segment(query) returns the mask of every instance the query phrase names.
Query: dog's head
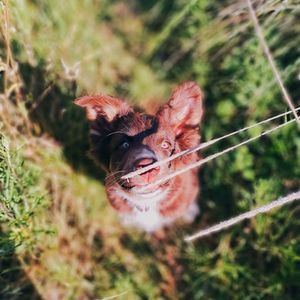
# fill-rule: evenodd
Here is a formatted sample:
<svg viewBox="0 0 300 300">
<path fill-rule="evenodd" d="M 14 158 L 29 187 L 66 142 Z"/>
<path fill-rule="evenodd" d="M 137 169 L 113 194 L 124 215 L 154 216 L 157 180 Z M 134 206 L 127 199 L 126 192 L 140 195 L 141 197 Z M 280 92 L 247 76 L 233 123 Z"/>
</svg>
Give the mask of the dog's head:
<svg viewBox="0 0 300 300">
<path fill-rule="evenodd" d="M 125 102 L 113 97 L 101 95 L 97 96 L 85 96 L 75 100 L 76 104 L 86 109 L 88 119 L 90 123 L 90 134 L 92 149 L 92 155 L 108 174 L 108 183 L 117 183 L 125 190 L 130 193 L 138 194 L 140 187 L 155 180 L 160 176 L 170 172 L 174 168 L 175 164 L 188 162 L 188 156 L 176 161 L 148 171 L 128 180 L 122 180 L 121 177 L 127 173 L 149 165 L 166 158 L 177 152 L 187 149 L 198 144 L 200 139 L 198 131 L 203 112 L 202 105 L 202 94 L 198 85 L 193 82 L 187 82 L 174 89 L 169 101 L 159 109 L 155 115 L 151 115 L 137 112 Z"/>
</svg>

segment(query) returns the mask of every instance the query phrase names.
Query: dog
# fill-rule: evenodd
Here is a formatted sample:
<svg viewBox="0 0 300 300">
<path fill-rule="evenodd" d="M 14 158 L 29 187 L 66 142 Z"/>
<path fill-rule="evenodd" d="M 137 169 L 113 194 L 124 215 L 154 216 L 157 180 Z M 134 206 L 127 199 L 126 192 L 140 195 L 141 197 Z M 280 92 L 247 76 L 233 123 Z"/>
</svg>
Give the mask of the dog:
<svg viewBox="0 0 300 300">
<path fill-rule="evenodd" d="M 157 186 L 148 189 L 142 188 L 147 184 L 153 182 L 161 177 L 198 160 L 198 153 L 193 153 L 180 157 L 167 164 L 162 165 L 129 179 L 122 179 L 123 175 L 169 157 L 172 155 L 200 144 L 199 126 L 203 115 L 203 99 L 201 89 L 195 82 L 185 82 L 174 89 L 168 102 L 160 107 L 154 115 L 139 112 L 135 110 L 127 103 L 115 97 L 105 95 L 89 96 L 84 96 L 75 100 L 75 104 L 85 109 L 90 126 L 91 155 L 107 174 L 105 184 L 108 200 L 119 215 L 122 223 L 126 225 L 132 225 L 147 232 L 152 232 L 169 225 L 179 218 L 192 223 L 199 211 L 196 201 L 199 192 L 198 169 L 193 169 Z"/>
</svg>

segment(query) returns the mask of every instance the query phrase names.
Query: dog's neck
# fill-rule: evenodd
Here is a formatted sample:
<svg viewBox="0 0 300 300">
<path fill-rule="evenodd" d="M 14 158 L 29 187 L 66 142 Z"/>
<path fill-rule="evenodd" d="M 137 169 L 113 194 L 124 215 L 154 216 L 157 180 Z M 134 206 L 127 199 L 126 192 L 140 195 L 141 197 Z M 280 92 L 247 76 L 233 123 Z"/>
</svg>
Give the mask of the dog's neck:
<svg viewBox="0 0 300 300">
<path fill-rule="evenodd" d="M 136 209 L 141 212 L 151 210 L 156 210 L 158 207 L 160 202 L 165 199 L 170 189 L 169 187 L 162 187 L 150 193 L 140 193 L 142 194 L 132 192 L 128 192 L 122 188 L 118 185 L 115 189 L 116 194 L 129 204 L 132 208 Z"/>
</svg>

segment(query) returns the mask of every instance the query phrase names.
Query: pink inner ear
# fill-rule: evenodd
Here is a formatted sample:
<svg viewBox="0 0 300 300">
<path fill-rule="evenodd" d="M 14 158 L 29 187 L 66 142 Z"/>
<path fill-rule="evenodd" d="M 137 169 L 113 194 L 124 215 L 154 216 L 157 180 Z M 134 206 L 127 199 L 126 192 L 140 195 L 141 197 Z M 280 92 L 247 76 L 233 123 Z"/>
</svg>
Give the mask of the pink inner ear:
<svg viewBox="0 0 300 300">
<path fill-rule="evenodd" d="M 94 121 L 97 117 L 101 115 L 109 121 L 111 121 L 118 115 L 123 115 L 133 110 L 128 106 L 128 104 L 114 97 L 103 95 L 96 96 L 86 96 L 76 99 L 74 103 L 79 106 L 86 108 L 87 118 L 90 121 Z"/>
<path fill-rule="evenodd" d="M 184 127 L 185 126 L 179 126 L 175 129 L 175 133 L 176 137 L 180 136 L 182 134 Z"/>
<path fill-rule="evenodd" d="M 176 135 L 180 135 L 185 127 L 196 127 L 200 123 L 202 116 L 203 112 L 202 105 L 202 93 L 200 87 L 194 82 L 186 82 L 177 87 L 173 92 L 168 103 L 159 110 L 159 114 L 174 128 Z"/>
<path fill-rule="evenodd" d="M 202 116 L 203 112 L 202 103 L 202 92 L 199 86 L 194 82 L 186 82 L 177 87 L 173 93 L 171 97 L 170 102 L 171 106 L 177 110 L 177 114 L 176 118 L 180 120 L 183 123 L 189 126 L 196 126 L 200 123 Z"/>
<path fill-rule="evenodd" d="M 104 97 L 103 95 L 98 95 L 100 96 L 85 96 L 75 99 L 74 103 L 79 106 L 84 107 L 94 106 L 98 104 L 100 99 Z"/>
<path fill-rule="evenodd" d="M 86 109 L 86 115 L 88 120 L 90 121 L 94 121 L 101 112 L 102 108 L 101 101 L 102 95 L 98 95 L 100 96 L 84 96 L 79 98 L 74 101 L 75 104 Z"/>
</svg>

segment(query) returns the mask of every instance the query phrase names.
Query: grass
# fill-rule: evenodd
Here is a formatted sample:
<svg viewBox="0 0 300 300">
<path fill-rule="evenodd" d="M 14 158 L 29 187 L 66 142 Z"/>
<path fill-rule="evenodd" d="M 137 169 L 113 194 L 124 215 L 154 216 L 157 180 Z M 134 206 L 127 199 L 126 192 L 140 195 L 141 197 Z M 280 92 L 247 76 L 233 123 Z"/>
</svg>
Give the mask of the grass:
<svg viewBox="0 0 300 300">
<path fill-rule="evenodd" d="M 203 1 L 188 3 L 181 1 L 132 1 L 126 4 L 118 1 L 37 1 L 11 0 L 1 1 L 0 78 L 0 123 L 1 128 L 0 151 L 0 297 L 6 299 L 101 299 L 126 292 L 119 299 L 294 299 L 300 290 L 299 255 L 300 251 L 299 226 L 299 207 L 295 204 L 245 222 L 217 235 L 189 244 L 182 242 L 185 235 L 288 193 L 299 188 L 300 140 L 296 125 L 290 126 L 273 135 L 224 156 L 206 165 L 200 172 L 201 194 L 199 201 L 202 213 L 192 226 L 176 226 L 162 235 L 149 236 L 119 225 L 116 215 L 107 202 L 103 185 L 103 174 L 88 157 L 87 128 L 84 114 L 72 104 L 73 99 L 82 94 L 103 92 L 127 98 L 133 103 L 145 106 L 165 100 L 171 87 L 178 82 L 193 79 L 200 83 L 205 92 L 206 115 L 201 130 L 204 141 L 287 110 L 269 66 L 260 48 L 242 1 L 231 2 Z M 256 4 L 257 13 L 286 85 L 298 106 L 300 93 L 298 81 L 299 65 L 299 5 L 296 0 L 287 2 L 270 1 Z M 230 141 L 212 147 L 205 155 L 241 141 L 233 137 Z"/>
<path fill-rule="evenodd" d="M 0 252 L 1 260 L 0 287 L 1 285 L 0 293 L 1 297 L 8 299 L 17 299 L 24 293 L 33 296 L 35 295 L 32 285 L 26 278 L 24 271 L 16 257 L 16 251 L 23 249 L 33 250 L 42 232 L 49 229 L 41 228 L 42 224 L 34 224 L 33 219 L 41 208 L 42 202 L 45 207 L 44 195 L 40 189 L 36 184 L 38 175 L 34 169 L 27 169 L 24 165 L 24 160 L 19 157 L 18 152 L 12 149 L 9 140 L 5 137 L 1 135 L 0 144 L 0 205 L 1 209 L 0 218 L 1 229 L 0 234 Z"/>
</svg>

